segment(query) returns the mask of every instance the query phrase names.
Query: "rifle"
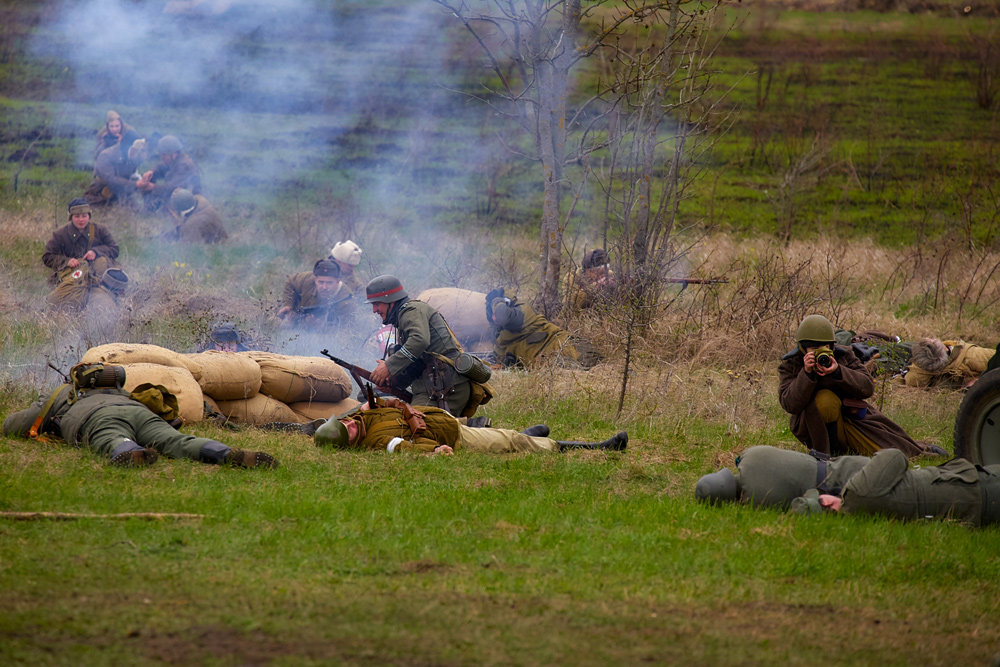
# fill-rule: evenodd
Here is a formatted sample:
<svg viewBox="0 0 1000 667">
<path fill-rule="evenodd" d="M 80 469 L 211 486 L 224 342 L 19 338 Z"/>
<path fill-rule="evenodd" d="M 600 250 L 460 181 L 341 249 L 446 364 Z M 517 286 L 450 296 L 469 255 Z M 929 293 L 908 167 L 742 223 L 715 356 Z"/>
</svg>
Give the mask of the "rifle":
<svg viewBox="0 0 1000 667">
<path fill-rule="evenodd" d="M 681 291 L 683 291 L 690 284 L 719 284 L 728 283 L 728 278 L 716 278 L 702 279 L 678 277 L 670 277 L 663 279 L 665 283 L 672 284 L 682 284 Z"/>
<path fill-rule="evenodd" d="M 322 349 L 320 353 L 347 370 L 361 389 L 365 388 L 365 381 L 371 383 L 371 373 L 362 367 L 354 365 L 330 354 L 327 349 Z M 404 389 L 393 386 L 379 388 L 409 404 L 413 398 L 411 393 Z"/>
</svg>

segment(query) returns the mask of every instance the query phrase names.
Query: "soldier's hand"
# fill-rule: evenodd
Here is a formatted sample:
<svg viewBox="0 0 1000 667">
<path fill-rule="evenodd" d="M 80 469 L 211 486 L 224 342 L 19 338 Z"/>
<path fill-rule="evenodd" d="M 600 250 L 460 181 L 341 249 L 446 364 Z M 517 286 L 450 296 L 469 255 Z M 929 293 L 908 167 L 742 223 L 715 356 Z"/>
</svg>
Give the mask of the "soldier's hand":
<svg viewBox="0 0 1000 667">
<path fill-rule="evenodd" d="M 839 365 L 833 355 L 830 355 L 831 364 L 826 367 L 819 366 L 818 363 L 815 368 L 815 371 L 818 375 L 823 376 L 829 375 L 835 372 L 839 367 Z"/>
<path fill-rule="evenodd" d="M 433 455 L 444 455 L 448 456 L 453 455 L 454 451 L 453 448 L 447 445 L 440 445 L 433 450 Z"/>
<path fill-rule="evenodd" d="M 67 263 L 67 267 L 71 268 L 75 268 L 79 266 L 80 262 L 79 260 L 75 258 L 70 258 Z"/>
<path fill-rule="evenodd" d="M 375 384 L 380 387 L 388 386 L 391 375 L 383 359 L 377 362 L 376 368 L 371 372 L 370 379 Z"/>
<path fill-rule="evenodd" d="M 88 261 L 92 261 L 96 259 L 96 254 L 93 250 L 89 250 L 83 257 L 83 259 Z"/>
</svg>

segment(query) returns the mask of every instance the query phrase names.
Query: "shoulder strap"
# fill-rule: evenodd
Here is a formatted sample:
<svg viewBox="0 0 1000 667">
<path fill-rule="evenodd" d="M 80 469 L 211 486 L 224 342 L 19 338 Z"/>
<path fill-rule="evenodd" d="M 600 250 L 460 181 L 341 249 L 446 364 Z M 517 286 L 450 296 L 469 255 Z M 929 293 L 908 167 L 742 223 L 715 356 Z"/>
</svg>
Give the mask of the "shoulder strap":
<svg viewBox="0 0 1000 667">
<path fill-rule="evenodd" d="M 43 406 L 42 410 L 36 418 L 29 430 L 29 437 L 33 439 L 39 439 L 39 434 L 48 415 L 54 404 L 60 397 L 68 392 L 70 388 L 70 384 L 64 384 L 53 391 Z"/>
</svg>

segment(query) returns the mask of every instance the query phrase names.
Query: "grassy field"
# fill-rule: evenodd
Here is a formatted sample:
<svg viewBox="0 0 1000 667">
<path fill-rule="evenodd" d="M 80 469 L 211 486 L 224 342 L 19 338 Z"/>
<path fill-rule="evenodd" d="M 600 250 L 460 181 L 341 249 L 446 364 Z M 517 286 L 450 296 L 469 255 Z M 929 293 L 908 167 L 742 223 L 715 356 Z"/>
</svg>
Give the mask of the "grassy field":
<svg viewBox="0 0 1000 667">
<path fill-rule="evenodd" d="M 801 316 L 822 311 L 846 329 L 882 329 L 907 339 L 931 334 L 995 346 L 1000 298 L 997 181 L 998 107 L 976 103 L 976 76 L 997 19 L 993 5 L 946 2 L 838 3 L 817 2 L 736 4 L 726 14 L 736 24 L 712 62 L 731 117 L 683 208 L 687 272 L 730 279 L 712 287 L 667 288 L 668 301 L 636 345 L 624 406 L 617 412 L 624 354 L 620 312 L 598 312 L 559 321 L 594 342 L 606 359 L 589 373 L 552 369 L 497 372 L 499 395 L 483 412 L 502 426 L 548 423 L 560 438 L 598 439 L 628 428 L 629 449 L 614 455 L 400 457 L 319 450 L 304 436 L 194 424 L 184 430 L 277 456 L 277 471 L 240 471 L 162 459 L 148 470 L 121 470 L 61 443 L 0 439 L 0 511 L 77 513 L 72 521 L 0 519 L 0 662 L 7 664 L 720 664 L 990 664 L 1000 653 L 1000 531 L 940 523 L 903 524 L 858 517 L 806 517 L 695 503 L 693 483 L 757 443 L 800 449 L 775 398 L 775 366 Z M 100 3 L 0 2 L 0 417 L 22 408 L 58 380 L 47 361 L 65 370 L 90 346 L 112 338 L 190 351 L 218 319 L 233 319 L 271 349 L 314 354 L 313 343 L 278 332 L 272 315 L 284 277 L 308 267 L 336 241 L 351 237 L 363 247 L 362 277 L 395 271 L 413 293 L 443 284 L 485 290 L 500 284 L 529 297 L 536 288 L 538 173 L 499 150 L 498 119 L 453 91 L 476 91 L 478 55 L 460 28 L 422 2 L 344 2 L 329 10 L 237 2 L 223 15 L 164 14 L 154 3 L 127 3 L 95 26 Z M 208 196 L 224 214 L 231 241 L 221 246 L 193 247 L 160 241 L 166 221 L 114 209 L 97 212 L 122 245 L 122 261 L 136 285 L 118 319 L 100 330 L 43 306 L 47 271 L 38 260 L 69 199 L 89 184 L 94 134 L 109 106 L 145 133 L 178 133 L 201 166 Z M 882 375 L 874 401 L 915 437 L 950 449 L 960 392 L 908 390 Z M 585 192 L 567 230 L 567 261 L 599 241 L 602 224 L 597 194 Z M 361 329 L 322 342 L 361 364 Z M 104 516 L 131 512 L 196 514 L 150 521 Z M 794 171 L 812 153 L 815 167 Z"/>
</svg>

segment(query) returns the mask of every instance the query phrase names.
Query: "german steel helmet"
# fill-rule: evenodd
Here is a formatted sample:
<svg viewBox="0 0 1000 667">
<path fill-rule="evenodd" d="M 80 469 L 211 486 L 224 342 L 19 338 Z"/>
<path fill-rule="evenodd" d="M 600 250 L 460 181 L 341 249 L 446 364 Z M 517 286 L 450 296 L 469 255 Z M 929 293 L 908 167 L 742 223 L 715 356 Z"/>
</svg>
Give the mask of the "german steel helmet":
<svg viewBox="0 0 1000 667">
<path fill-rule="evenodd" d="M 399 279 L 392 275 L 384 274 L 374 278 L 366 285 L 366 303 L 373 303 L 379 302 L 383 303 L 394 303 L 408 297 L 408 295 Z"/>
<path fill-rule="evenodd" d="M 823 316 L 818 314 L 815 314 L 805 317 L 798 327 L 795 339 L 798 344 L 804 341 L 810 341 L 833 344 L 835 341 L 834 328 L 831 322 Z"/>
<path fill-rule="evenodd" d="M 350 446 L 350 440 L 347 428 L 341 421 L 332 418 L 318 427 L 314 434 L 314 443 L 318 446 L 332 446 L 344 448 Z"/>
</svg>

